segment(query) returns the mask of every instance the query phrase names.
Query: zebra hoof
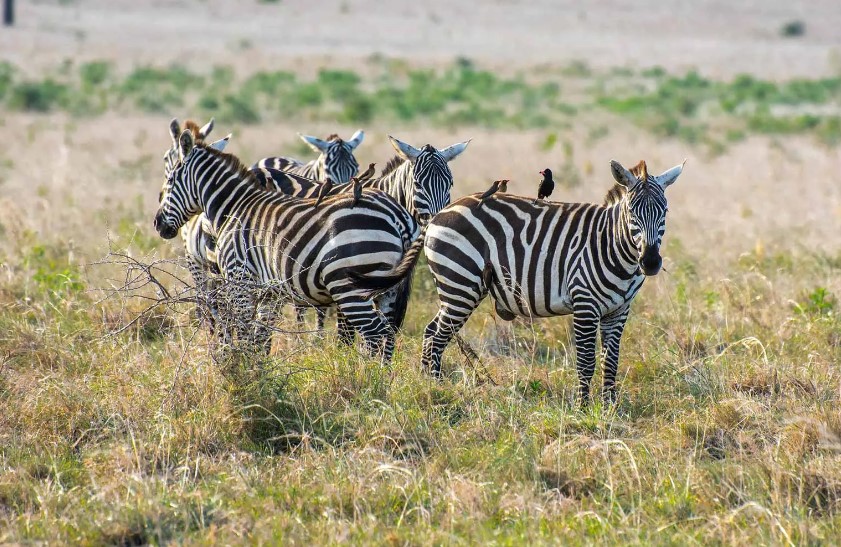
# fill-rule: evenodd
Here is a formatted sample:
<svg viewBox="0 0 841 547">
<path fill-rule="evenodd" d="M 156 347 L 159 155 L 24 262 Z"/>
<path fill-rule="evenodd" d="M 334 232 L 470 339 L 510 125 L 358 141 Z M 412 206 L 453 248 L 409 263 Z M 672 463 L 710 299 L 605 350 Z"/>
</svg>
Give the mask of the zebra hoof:
<svg viewBox="0 0 841 547">
<path fill-rule="evenodd" d="M 605 406 L 612 406 L 616 405 L 618 401 L 618 397 L 617 392 L 615 387 L 612 387 L 603 389 L 602 398 L 603 402 Z"/>
</svg>

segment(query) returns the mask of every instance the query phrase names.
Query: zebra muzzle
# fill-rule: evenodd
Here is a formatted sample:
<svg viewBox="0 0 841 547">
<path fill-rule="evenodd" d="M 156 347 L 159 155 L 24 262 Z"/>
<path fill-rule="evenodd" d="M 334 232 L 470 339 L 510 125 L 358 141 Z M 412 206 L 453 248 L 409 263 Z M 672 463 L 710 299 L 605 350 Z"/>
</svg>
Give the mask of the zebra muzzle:
<svg viewBox="0 0 841 547">
<path fill-rule="evenodd" d="M 167 239 L 171 239 L 175 237 L 178 233 L 178 228 L 175 227 L 163 221 L 160 215 L 156 215 L 154 222 L 154 226 L 156 230 L 162 238 Z"/>
<path fill-rule="evenodd" d="M 660 270 L 662 266 L 662 259 L 660 255 L 658 246 L 646 246 L 641 254 L 639 261 L 639 264 L 642 271 L 646 276 L 652 276 L 657 274 Z"/>
</svg>

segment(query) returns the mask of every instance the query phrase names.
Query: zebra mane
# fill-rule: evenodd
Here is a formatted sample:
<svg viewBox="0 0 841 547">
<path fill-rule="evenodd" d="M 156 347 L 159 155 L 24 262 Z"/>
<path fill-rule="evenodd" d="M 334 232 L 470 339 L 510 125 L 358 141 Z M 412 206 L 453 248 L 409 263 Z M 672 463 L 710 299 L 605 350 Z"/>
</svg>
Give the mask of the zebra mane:
<svg viewBox="0 0 841 547">
<path fill-rule="evenodd" d="M 240 179 L 253 185 L 258 188 L 265 189 L 253 172 L 237 157 L 232 154 L 220 151 L 202 143 L 196 143 L 196 145 L 213 156 L 221 159 L 225 167 L 236 172 Z"/>
<path fill-rule="evenodd" d="M 399 155 L 395 155 L 394 157 L 389 160 L 383 168 L 380 173 L 380 178 L 384 177 L 391 173 L 401 166 L 406 160 Z"/>
<path fill-rule="evenodd" d="M 619 183 L 615 183 L 610 189 L 605 196 L 602 204 L 606 207 L 610 207 L 620 203 L 626 194 L 628 189 Z"/>
<path fill-rule="evenodd" d="M 609 207 L 619 203 L 627 193 L 627 188 L 616 182 L 606 195 L 603 201 L 604 206 Z M 647 182 L 649 176 L 647 170 L 647 166 L 644 160 L 640 160 L 638 164 L 631 168 L 629 171 L 642 182 Z"/>
<path fill-rule="evenodd" d="M 201 128 L 197 123 L 191 120 L 185 120 L 183 129 L 189 129 L 194 137 L 196 143 L 204 142 L 200 132 Z"/>
<path fill-rule="evenodd" d="M 338 134 L 334 133 L 332 134 L 331 134 L 325 139 L 328 141 L 341 141 L 341 139 Z"/>
</svg>

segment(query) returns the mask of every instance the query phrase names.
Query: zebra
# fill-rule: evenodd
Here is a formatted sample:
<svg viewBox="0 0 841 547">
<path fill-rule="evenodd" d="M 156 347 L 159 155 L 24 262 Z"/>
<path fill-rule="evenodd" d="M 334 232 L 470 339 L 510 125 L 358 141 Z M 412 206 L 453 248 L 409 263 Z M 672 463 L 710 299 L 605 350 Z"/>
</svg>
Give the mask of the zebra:
<svg viewBox="0 0 841 547">
<path fill-rule="evenodd" d="M 393 331 L 371 299 L 349 284 L 346 272 L 351 268 L 369 272 L 394 266 L 421 230 L 419 225 L 408 212 L 386 193 L 367 190 L 356 207 L 350 208 L 351 196 L 330 196 L 316 210 L 311 200 L 293 198 L 261 187 L 256 177 L 235 157 L 196 141 L 192 132 L 186 129 L 179 137 L 179 153 L 181 160 L 162 187 L 162 198 L 154 219 L 154 226 L 162 238 L 172 239 L 190 218 L 203 211 L 216 237 L 216 259 L 222 277 L 228 281 L 224 287 L 230 308 L 220 309 L 221 330 L 226 340 L 233 340 L 234 330 L 238 338 L 266 351 L 271 331 L 256 323 L 246 329 L 234 328 L 233 318 L 254 319 L 257 312 L 257 293 L 252 288 L 254 284 L 270 288 L 276 296 L 318 306 L 337 304 L 340 318 L 361 334 L 371 353 L 380 353 L 385 361 L 390 360 L 394 345 Z"/>
<path fill-rule="evenodd" d="M 198 306 L 199 316 L 213 328 L 214 318 L 217 312 L 213 297 L 214 293 L 212 279 L 219 274 L 214 252 L 215 242 L 211 225 L 204 215 L 200 214 L 188 221 L 181 230 L 188 270 L 193 280 L 200 298 L 205 299 L 207 306 Z M 292 189 L 304 187 L 309 188 L 316 182 L 302 176 L 265 166 L 257 167 L 262 164 L 268 164 L 270 158 L 266 158 L 253 166 L 252 170 L 262 186 L 280 192 L 291 193 Z M 164 180 L 168 179 L 171 173 L 180 163 L 178 139 L 182 129 L 177 119 L 172 119 L 169 126 L 172 145 L 164 154 Z M 215 121 L 212 117 L 208 123 L 200 127 L 194 122 L 188 119 L 183 127 L 192 131 L 195 141 L 202 143 L 213 129 Z M 210 144 L 215 149 L 223 152 L 231 137 L 229 133 L 226 137 Z M 318 315 L 318 329 L 324 329 L 324 310 L 316 308 Z M 303 322 L 303 312 L 306 308 L 297 308 L 299 324 Z M 351 155 L 351 161 L 356 162 Z"/>
<path fill-rule="evenodd" d="M 302 197 L 311 197 L 307 191 L 301 192 L 302 184 L 295 184 L 296 180 L 285 177 L 279 178 L 276 173 L 280 171 L 315 181 L 325 182 L 329 179 L 336 184 L 345 185 L 359 172 L 359 165 L 354 155 L 354 150 L 363 142 L 365 132 L 360 129 L 355 132 L 346 142 L 336 134 L 332 134 L 324 140 L 311 136 L 298 133 L 299 137 L 319 155 L 316 159 L 306 163 L 287 157 L 269 157 L 261 159 L 252 166 L 259 180 L 266 186 L 273 186 L 287 194 Z M 323 330 L 326 314 L 326 309 L 316 308 L 318 330 Z M 306 307 L 297 306 L 296 311 L 297 323 L 303 324 Z M 302 185 L 309 190 L 312 186 L 310 183 Z"/>
<path fill-rule="evenodd" d="M 377 189 L 389 194 L 422 225 L 450 203 L 454 179 L 448 163 L 461 154 L 472 140 L 457 143 L 440 150 L 429 144 L 416 148 L 390 135 L 389 140 L 397 154 L 386 165 L 378 176 L 362 183 L 363 188 Z M 321 184 L 310 181 L 285 184 L 279 190 L 298 197 L 311 198 L 316 197 L 320 192 Z M 402 324 L 406 311 L 406 307 L 398 307 L 389 316 L 393 328 L 398 329 Z M 407 303 L 407 298 L 403 294 L 411 291 L 411 275 L 395 290 L 400 294 L 397 301 L 401 303 Z M 347 184 L 332 188 L 332 194 L 348 194 L 353 192 L 352 185 Z M 321 328 L 323 326 L 323 310 L 318 310 Z M 271 176 L 271 172 L 266 171 L 267 178 Z"/>
<path fill-rule="evenodd" d="M 388 161 L 378 177 L 369 179 L 361 185 L 365 188 L 378 189 L 391 195 L 420 222 L 424 223 L 450 203 L 451 195 L 454 179 L 448 163 L 461 154 L 472 140 L 470 139 L 439 150 L 429 144 L 416 148 L 389 135 L 389 140 L 398 155 Z M 299 181 L 299 183 L 284 183 L 279 190 L 290 195 L 307 198 L 316 197 L 321 189 L 321 182 Z M 254 167 L 259 170 L 258 177 L 271 178 L 274 166 L 260 165 L 264 159 Z M 342 184 L 333 188 L 331 194 L 349 193 L 353 191 L 352 185 Z"/>
<path fill-rule="evenodd" d="M 197 215 L 186 222 L 181 230 L 181 234 L 185 249 L 185 256 L 188 268 L 200 298 L 207 298 L 212 294 L 211 281 L 218 272 L 214 254 L 215 240 L 210 233 L 210 227 L 204 215 Z M 177 143 L 182 129 L 177 119 L 172 119 L 169 127 L 172 145 L 164 154 L 164 179 L 167 179 L 180 162 Z M 214 127 L 215 119 L 211 118 L 206 124 L 200 127 L 193 121 L 187 119 L 183 128 L 192 132 L 195 142 L 203 142 Z M 215 313 L 213 304 L 208 302 L 206 307 L 199 304 L 197 308 L 199 318 L 213 326 Z M 212 143 L 209 146 L 220 151 L 224 150 L 232 135 L 227 136 Z"/>
<path fill-rule="evenodd" d="M 364 274 L 351 272 L 352 286 L 369 290 L 368 296 L 397 283 L 410 272 L 423 247 L 433 275 L 439 298 L 439 311 L 425 329 L 422 348 L 422 366 L 440 378 L 442 352 L 487 294 L 492 296 L 498 316 L 509 321 L 517 316 L 542 317 L 573 314 L 579 401 L 584 405 L 589 404 L 590 386 L 595 367 L 597 331 L 601 330 L 604 366 L 604 397 L 607 402 L 615 401 L 620 341 L 632 301 L 646 277 L 658 274 L 662 264 L 660 246 L 665 230 L 667 203 L 664 190 L 681 175 L 684 163 L 655 176 L 649 174 L 644 160 L 629 171 L 615 160 L 610 163 L 615 184 L 602 204 L 542 202 L 534 203 L 532 199 L 499 193 L 481 202 L 479 193 L 459 199 L 435 216 L 393 271 Z"/>
<path fill-rule="evenodd" d="M 252 168 L 256 169 L 271 169 L 283 171 L 318 181 L 324 182 L 329 178 L 334 184 L 346 184 L 359 172 L 359 166 L 353 152 L 360 145 L 364 138 L 364 132 L 360 129 L 353 134 L 350 140 L 345 141 L 336 134 L 332 134 L 325 140 L 299 133 L 298 136 L 319 155 L 315 160 L 305 163 L 286 157 L 268 157 L 257 162 Z"/>
</svg>

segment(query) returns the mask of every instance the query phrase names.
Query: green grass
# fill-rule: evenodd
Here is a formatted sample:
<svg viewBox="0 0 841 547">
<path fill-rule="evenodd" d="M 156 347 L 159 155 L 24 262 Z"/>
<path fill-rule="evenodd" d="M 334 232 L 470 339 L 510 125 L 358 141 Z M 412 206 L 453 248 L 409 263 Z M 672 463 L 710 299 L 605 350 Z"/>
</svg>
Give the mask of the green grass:
<svg viewBox="0 0 841 547">
<path fill-rule="evenodd" d="M 469 126 L 516 129 L 563 129 L 569 127 L 569 118 L 597 107 L 628 118 L 653 134 L 705 146 L 712 153 L 722 153 L 737 134 L 810 134 L 829 146 L 841 143 L 841 77 L 798 79 L 777 83 L 742 74 L 728 82 L 709 79 L 694 71 L 674 76 L 656 67 L 637 73 L 620 67 L 605 74 L 596 74 L 584 63 L 574 63 L 555 73 L 545 71 L 530 75 L 503 76 L 479 67 L 466 58 L 439 69 L 412 68 L 403 61 L 375 57 L 370 60 L 364 74 L 340 68 L 323 68 L 312 78 L 304 79 L 289 71 L 262 71 L 241 75 L 228 66 L 217 66 L 203 74 L 181 66 L 139 66 L 127 72 L 116 71 L 108 62 L 94 61 L 76 66 L 70 59 L 41 79 L 24 77 L 10 62 L 0 63 L 0 103 L 11 110 L 39 112 L 66 111 L 78 116 L 97 115 L 112 109 L 156 113 L 194 111 L 230 123 L 254 124 L 269 120 L 334 121 L 354 126 L 382 122 L 405 125 L 421 123 L 442 127 Z M 565 82 L 572 91 L 565 94 L 562 87 Z"/>
<path fill-rule="evenodd" d="M 704 262 L 672 240 L 665 250 L 670 272 L 648 281 L 634 306 L 623 343 L 620 401 L 616 407 L 577 410 L 570 324 L 565 318 L 513 325 L 496 321 L 486 303 L 469 324 L 467 333 L 483 362 L 472 365 L 453 347 L 445 354 L 445 381 L 434 382 L 418 369 L 422 328 L 434 312 L 431 278 L 421 263 L 405 333 L 400 336 L 394 365 L 385 367 L 335 343 L 334 335 L 277 337 L 274 358 L 261 364 L 244 360 L 226 368 L 213 360 L 187 306 L 164 309 L 118 334 L 110 335 L 147 305 L 141 300 L 102 297 L 95 289 L 124 275 L 115 267 L 82 265 L 92 257 L 59 243 L 37 243 L 25 238 L 0 291 L 0 353 L 4 356 L 0 370 L 0 542 L 229 543 L 235 542 L 468 544 L 645 543 L 836 543 L 841 537 L 841 424 L 838 362 L 841 357 L 836 295 L 840 258 L 832 255 L 746 254 L 712 277 L 703 271 Z"/>
<path fill-rule="evenodd" d="M 643 127 L 663 136 L 678 138 L 692 144 L 705 143 L 714 146 L 723 141 L 732 141 L 731 136 L 737 131 L 774 135 L 785 134 L 812 134 L 825 144 L 836 145 L 841 138 L 841 77 L 813 79 L 796 79 L 780 83 L 762 80 L 749 75 L 741 75 L 728 82 L 710 80 L 693 71 L 681 76 L 668 75 L 662 70 L 650 70 L 643 73 L 640 78 L 630 75 L 624 85 L 613 81 L 610 91 L 602 89 L 598 104 L 610 111 L 630 118 Z M 811 111 L 818 106 L 831 107 L 828 113 L 815 114 Z"/>
</svg>

